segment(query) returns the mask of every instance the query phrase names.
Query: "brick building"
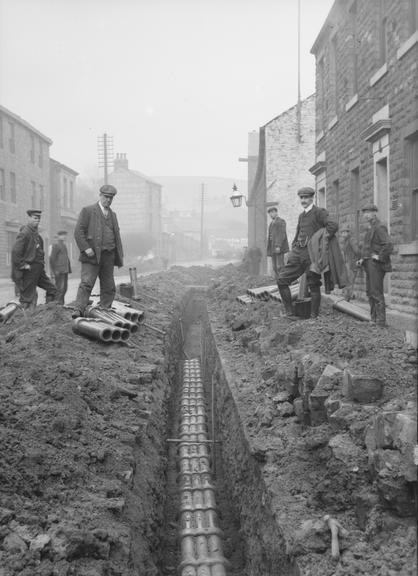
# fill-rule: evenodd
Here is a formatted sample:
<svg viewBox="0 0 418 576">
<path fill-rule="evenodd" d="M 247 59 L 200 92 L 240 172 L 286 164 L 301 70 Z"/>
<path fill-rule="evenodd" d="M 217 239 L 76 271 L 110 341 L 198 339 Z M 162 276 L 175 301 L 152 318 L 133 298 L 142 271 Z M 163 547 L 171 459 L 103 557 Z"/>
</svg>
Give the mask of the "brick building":
<svg viewBox="0 0 418 576">
<path fill-rule="evenodd" d="M 160 255 L 161 233 L 161 185 L 138 171 L 129 169 L 126 154 L 118 153 L 114 161 L 114 171 L 109 174 L 108 182 L 116 187 L 118 192 L 115 202 L 115 206 L 122 235 L 139 233 L 148 234 L 154 239 L 154 255 Z"/>
<path fill-rule="evenodd" d="M 59 230 L 66 230 L 68 234 L 66 242 L 72 267 L 77 266 L 79 252 L 74 239 L 74 230 L 78 215 L 75 209 L 76 180 L 78 173 L 67 166 L 53 159 L 50 159 L 50 204 L 51 226 L 51 238 L 53 238 Z"/>
<path fill-rule="evenodd" d="M 393 272 L 386 280 L 388 311 L 410 333 L 416 332 L 416 316 L 418 300 L 418 14 L 418 0 L 336 0 L 311 50 L 316 59 L 316 157 L 310 172 L 315 175 L 318 202 L 326 206 L 342 224 L 349 224 L 359 241 L 363 236 L 364 228 L 361 218 L 361 208 L 365 203 L 374 202 L 379 208 L 379 217 L 386 222 L 395 244 L 393 260 Z M 360 294 L 364 294 L 364 277 L 359 282 Z"/>
<path fill-rule="evenodd" d="M 315 157 L 315 95 L 311 95 L 300 103 L 287 110 L 261 127 L 259 133 L 258 158 L 257 166 L 248 199 L 248 216 L 249 246 L 258 246 L 266 255 L 266 242 L 268 223 L 267 206 L 275 202 L 279 202 L 279 215 L 286 220 L 288 237 L 292 240 L 296 229 L 297 219 L 301 209 L 299 200 L 296 193 L 301 186 L 314 185 L 314 176 L 308 171 Z M 263 270 L 266 270 L 267 259 L 263 258 Z"/>
<path fill-rule="evenodd" d="M 11 250 L 20 227 L 27 221 L 26 210 L 30 208 L 36 208 L 45 210 L 42 219 L 40 229 L 47 251 L 51 240 L 50 227 L 51 222 L 50 211 L 46 209 L 49 205 L 49 149 L 52 141 L 27 122 L 2 106 L 0 106 L 0 277 L 10 277 Z"/>
</svg>

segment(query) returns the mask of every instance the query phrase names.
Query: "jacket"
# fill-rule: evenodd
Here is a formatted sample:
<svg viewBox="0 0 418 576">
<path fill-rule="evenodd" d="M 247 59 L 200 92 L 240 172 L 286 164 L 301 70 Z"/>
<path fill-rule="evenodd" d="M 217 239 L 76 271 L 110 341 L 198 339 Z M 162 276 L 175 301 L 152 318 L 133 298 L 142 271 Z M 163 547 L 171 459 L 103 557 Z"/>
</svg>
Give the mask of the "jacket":
<svg viewBox="0 0 418 576">
<path fill-rule="evenodd" d="M 329 272 L 333 285 L 337 285 L 342 289 L 347 283 L 347 274 L 344 261 L 337 238 L 334 236 L 329 238 L 326 233 L 326 228 L 320 228 L 311 238 L 308 243 L 308 248 L 309 256 L 311 261 L 310 270 L 318 274 Z"/>
<path fill-rule="evenodd" d="M 338 224 L 328 218 L 328 213 L 326 209 L 317 207 L 314 204 L 311 210 L 311 214 L 313 217 L 313 227 L 312 234 L 309 236 L 312 237 L 315 232 L 321 228 L 325 228 L 331 238 L 334 235 L 338 229 Z M 299 216 L 295 235 L 294 239 L 292 243 L 292 247 L 295 247 L 297 242 L 300 230 L 301 224 L 301 220 L 304 215 L 303 211 Z"/>
<path fill-rule="evenodd" d="M 74 233 L 74 237 L 80 252 L 79 260 L 82 262 L 100 263 L 102 247 L 102 237 L 103 233 L 102 226 L 102 216 L 101 209 L 98 203 L 82 208 L 78 218 Z M 112 220 L 115 237 L 115 266 L 119 267 L 123 266 L 123 250 L 119 227 L 116 215 L 110 208 L 109 213 Z M 89 257 L 84 253 L 87 248 L 92 248 L 95 255 L 94 259 Z"/>
<path fill-rule="evenodd" d="M 278 253 L 284 254 L 289 251 L 289 246 L 286 231 L 286 221 L 281 218 L 277 217 L 270 222 L 268 231 L 267 252 L 267 256 L 273 256 Z M 280 252 L 276 252 L 275 249 L 280 249 Z"/>
<path fill-rule="evenodd" d="M 382 265 L 382 269 L 386 272 L 392 271 L 390 255 L 393 251 L 393 244 L 386 227 L 381 221 L 376 218 L 374 222 L 372 222 L 370 227 L 365 234 L 361 255 L 363 259 L 372 257 L 373 254 L 377 254 Z"/>
<path fill-rule="evenodd" d="M 44 246 L 42 237 L 39 235 L 38 231 L 29 225 L 25 225 L 20 230 L 16 238 L 15 244 L 12 249 L 11 257 L 12 263 L 11 277 L 14 282 L 19 282 L 23 276 L 23 268 L 25 264 L 30 264 L 35 261 L 38 247 L 43 251 Z"/>
<path fill-rule="evenodd" d="M 49 258 L 51 273 L 55 275 L 62 273 L 71 273 L 71 266 L 66 245 L 63 243 L 55 243 L 52 247 L 51 253 Z"/>
</svg>

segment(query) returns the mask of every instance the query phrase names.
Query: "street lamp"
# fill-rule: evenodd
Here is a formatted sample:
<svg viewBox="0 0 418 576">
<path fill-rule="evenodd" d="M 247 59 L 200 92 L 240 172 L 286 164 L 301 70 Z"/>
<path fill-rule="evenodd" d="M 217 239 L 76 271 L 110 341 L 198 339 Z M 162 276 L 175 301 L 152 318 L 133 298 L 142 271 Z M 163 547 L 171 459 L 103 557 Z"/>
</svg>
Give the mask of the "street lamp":
<svg viewBox="0 0 418 576">
<path fill-rule="evenodd" d="M 241 207 L 242 203 L 242 199 L 245 198 L 243 194 L 239 194 L 237 186 L 234 182 L 233 187 L 233 189 L 232 187 L 233 193 L 230 198 L 232 204 L 234 208 L 239 207 Z M 246 200 L 246 204 L 247 204 L 247 200 L 245 199 Z"/>
</svg>

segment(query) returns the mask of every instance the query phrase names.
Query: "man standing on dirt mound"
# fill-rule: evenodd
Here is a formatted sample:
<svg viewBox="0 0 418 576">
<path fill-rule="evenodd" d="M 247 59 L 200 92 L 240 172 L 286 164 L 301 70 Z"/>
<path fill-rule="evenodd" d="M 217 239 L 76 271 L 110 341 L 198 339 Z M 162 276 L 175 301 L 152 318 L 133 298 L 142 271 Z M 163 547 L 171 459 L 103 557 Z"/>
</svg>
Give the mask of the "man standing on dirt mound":
<svg viewBox="0 0 418 576">
<path fill-rule="evenodd" d="M 271 219 L 268 231 L 267 252 L 267 256 L 271 257 L 272 266 L 276 281 L 278 281 L 279 273 L 284 264 L 284 256 L 289 250 L 286 228 L 286 221 L 278 216 L 278 210 L 276 205 L 271 205 L 267 211 Z"/>
<path fill-rule="evenodd" d="M 37 288 L 38 286 L 46 291 L 46 303 L 54 301 L 56 297 L 57 289 L 45 271 L 45 257 L 43 240 L 38 231 L 42 210 L 27 210 L 28 219 L 28 223 L 20 229 L 14 245 L 12 249 L 12 279 L 15 283 L 18 289 L 20 302 L 23 308 L 35 308 L 37 300 Z"/>
<path fill-rule="evenodd" d="M 53 245 L 49 259 L 50 265 L 50 270 L 55 280 L 55 284 L 57 288 L 57 303 L 64 305 L 65 295 L 67 291 L 68 283 L 68 274 L 71 273 L 71 266 L 65 241 L 67 234 L 66 230 L 62 230 L 57 233 L 57 241 Z"/>
<path fill-rule="evenodd" d="M 365 235 L 362 248 L 361 257 L 358 264 L 364 267 L 366 274 L 366 290 L 370 306 L 371 322 L 383 327 L 386 326 L 386 315 L 384 293 L 384 277 L 386 273 L 392 271 L 390 256 L 393 250 L 393 244 L 386 227 L 377 217 L 378 207 L 373 204 L 368 204 L 361 209 L 368 226 Z"/>
<path fill-rule="evenodd" d="M 83 315 L 96 280 L 99 276 L 100 284 L 100 306 L 104 308 L 111 308 L 116 291 L 114 277 L 114 266 L 123 267 L 123 251 L 118 222 L 115 214 L 110 207 L 117 191 L 114 186 L 106 184 L 100 188 L 99 201 L 92 205 L 82 208 L 75 228 L 74 237 L 80 250 L 81 272 L 81 281 L 78 289 L 75 308 L 72 317 L 76 318 Z"/>
<path fill-rule="evenodd" d="M 321 284 L 321 275 L 311 270 L 311 261 L 308 249 L 308 242 L 317 231 L 324 227 L 327 236 L 332 237 L 338 229 L 338 223 L 329 220 L 327 210 L 313 205 L 314 189 L 310 187 L 303 187 L 297 191 L 303 210 L 299 217 L 295 237 L 292 244 L 292 248 L 285 266 L 281 268 L 278 279 L 278 287 L 285 309 L 286 317 L 295 318 L 289 286 L 305 272 L 311 297 L 311 318 L 317 318 L 319 313 L 321 298 L 320 288 Z"/>
</svg>

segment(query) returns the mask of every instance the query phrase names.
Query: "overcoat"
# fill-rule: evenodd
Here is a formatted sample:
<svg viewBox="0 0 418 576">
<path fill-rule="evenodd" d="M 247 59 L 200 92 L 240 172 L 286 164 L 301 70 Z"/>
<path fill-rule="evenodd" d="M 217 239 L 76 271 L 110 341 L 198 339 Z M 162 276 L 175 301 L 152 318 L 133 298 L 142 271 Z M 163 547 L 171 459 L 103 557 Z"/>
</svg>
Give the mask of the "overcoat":
<svg viewBox="0 0 418 576">
<path fill-rule="evenodd" d="M 289 246 L 286 231 L 286 221 L 280 217 L 276 217 L 275 219 L 270 222 L 268 232 L 267 252 L 267 256 L 271 257 L 277 254 L 276 249 L 279 248 L 281 254 L 286 254 L 289 250 Z"/>
<path fill-rule="evenodd" d="M 371 225 L 371 227 L 366 232 L 362 249 L 362 258 L 369 257 L 373 254 L 377 254 L 379 256 L 379 260 L 382 265 L 382 270 L 385 272 L 391 272 L 392 270 L 390 255 L 393 251 L 393 244 L 386 227 L 380 220 L 376 219 Z"/>
<path fill-rule="evenodd" d="M 38 231 L 28 225 L 24 225 L 20 230 L 18 234 L 14 245 L 12 249 L 11 258 L 12 263 L 11 278 L 16 283 L 20 282 L 23 276 L 23 268 L 25 264 L 30 264 L 35 261 L 38 245 L 43 252 L 44 245 L 42 237 L 39 235 Z"/>
<path fill-rule="evenodd" d="M 92 263 L 93 259 L 88 257 L 85 253 L 85 249 L 92 248 L 95 254 L 95 259 L 99 264 L 102 250 L 103 224 L 103 217 L 99 203 L 84 207 L 80 212 L 74 233 L 74 237 L 80 252 L 79 260 L 82 262 L 88 262 Z M 119 267 L 123 266 L 123 251 L 118 222 L 115 212 L 109 209 L 109 216 L 112 220 L 115 237 L 115 266 Z"/>
<path fill-rule="evenodd" d="M 51 253 L 49 258 L 51 273 L 55 274 L 64 273 L 71 273 L 71 266 L 66 245 L 65 244 L 55 243 L 52 247 Z"/>
</svg>

